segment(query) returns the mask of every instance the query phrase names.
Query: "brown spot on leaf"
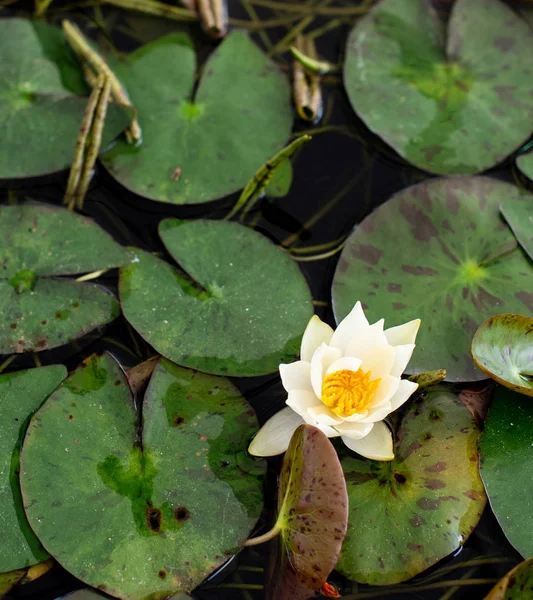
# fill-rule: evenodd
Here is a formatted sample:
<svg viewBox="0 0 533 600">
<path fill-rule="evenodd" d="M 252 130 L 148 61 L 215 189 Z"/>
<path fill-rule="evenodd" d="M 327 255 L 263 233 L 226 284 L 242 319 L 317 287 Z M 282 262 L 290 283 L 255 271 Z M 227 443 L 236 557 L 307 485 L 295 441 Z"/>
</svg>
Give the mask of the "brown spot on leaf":
<svg viewBox="0 0 533 600">
<path fill-rule="evenodd" d="M 533 293 L 525 292 L 526 291 L 522 292 L 518 292 L 514 295 L 527 307 L 530 312 L 533 312 Z"/>
<path fill-rule="evenodd" d="M 161 528 L 161 524 L 162 514 L 160 510 L 150 505 L 148 505 L 146 509 L 146 521 L 148 528 L 155 532 L 159 532 Z"/>
<path fill-rule="evenodd" d="M 174 511 L 174 518 L 179 522 L 183 522 L 189 519 L 191 515 L 190 516 L 190 511 L 184 506 L 178 506 Z"/>
<path fill-rule="evenodd" d="M 419 527 L 425 525 L 426 522 L 420 514 L 416 513 L 410 520 L 409 518 L 409 523 L 414 527 Z"/>
<path fill-rule="evenodd" d="M 424 267 L 417 265 L 407 265 L 403 264 L 401 267 L 403 271 L 413 275 L 420 276 L 429 276 L 438 275 L 439 273 L 438 271 L 429 267 Z"/>
<path fill-rule="evenodd" d="M 417 501 L 417 506 L 424 510 L 438 510 L 440 505 L 440 500 L 436 499 L 424 498 L 422 498 Z"/>
<path fill-rule="evenodd" d="M 158 572 L 158 576 L 159 578 L 164 580 L 166 578 L 167 574 L 165 570 L 161 570 Z"/>
<path fill-rule="evenodd" d="M 510 50 L 514 47 L 515 43 L 514 39 L 510 37 L 499 37 L 501 38 L 497 38 L 494 42 L 494 46 L 498 48 L 504 52 L 506 52 Z"/>
<path fill-rule="evenodd" d="M 177 415 L 173 420 L 173 426 L 178 426 L 184 423 L 185 422 L 185 418 L 182 416 Z"/>
<path fill-rule="evenodd" d="M 387 290 L 392 293 L 401 293 L 402 291 L 402 284 L 396 283 L 389 283 L 387 286 Z"/>
<path fill-rule="evenodd" d="M 353 247 L 352 253 L 354 257 L 371 265 L 377 265 L 382 255 L 382 251 L 378 248 L 374 246 L 367 244 L 359 244 Z"/>
<path fill-rule="evenodd" d="M 435 490 L 444 488 L 446 485 L 442 480 L 434 479 L 429 479 L 431 480 L 426 480 L 425 485 L 427 489 Z"/>
<path fill-rule="evenodd" d="M 419 544 L 409 543 L 408 546 L 409 549 L 415 552 L 422 553 L 424 550 L 424 546 Z"/>
<path fill-rule="evenodd" d="M 439 236 L 437 229 L 430 218 L 415 206 L 403 200 L 400 205 L 400 212 L 404 218 L 408 221 L 411 226 L 414 237 L 420 241 L 428 241 L 433 237 Z"/>
<path fill-rule="evenodd" d="M 465 495 L 465 496 L 475 501 L 483 500 L 485 498 L 485 494 L 482 492 L 478 490 L 469 490 L 463 494 Z"/>
<path fill-rule="evenodd" d="M 447 466 L 445 462 L 438 462 L 433 465 L 429 467 L 426 467 L 425 471 L 430 472 L 441 472 L 446 470 Z"/>
</svg>

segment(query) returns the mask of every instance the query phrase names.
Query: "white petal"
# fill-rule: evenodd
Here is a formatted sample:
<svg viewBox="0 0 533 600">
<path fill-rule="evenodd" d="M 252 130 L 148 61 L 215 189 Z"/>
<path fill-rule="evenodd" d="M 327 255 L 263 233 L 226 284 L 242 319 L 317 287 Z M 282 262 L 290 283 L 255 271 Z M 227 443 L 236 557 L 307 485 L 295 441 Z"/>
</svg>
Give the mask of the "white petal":
<svg viewBox="0 0 533 600">
<path fill-rule="evenodd" d="M 391 402 L 392 412 L 398 408 L 405 403 L 410 396 L 417 390 L 418 384 L 407 380 L 403 378 L 400 382 L 398 389 L 389 402 Z"/>
<path fill-rule="evenodd" d="M 343 436 L 342 439 L 348 448 L 367 458 L 374 460 L 389 461 L 394 459 L 392 436 L 386 424 L 382 422 L 378 422 L 374 426 L 372 430 L 368 435 L 361 439 L 355 439 Z"/>
<path fill-rule="evenodd" d="M 282 453 L 286 451 L 289 445 L 292 435 L 299 425 L 303 424 L 304 420 L 290 408 L 286 407 L 277 413 L 267 421 L 259 431 L 252 441 L 248 449 L 249 453 L 255 456 L 274 456 Z"/>
<path fill-rule="evenodd" d="M 396 355 L 394 365 L 390 372 L 392 376 L 400 377 L 405 370 L 410 360 L 416 344 L 408 344 L 406 345 L 400 345 L 395 347 Z"/>
<path fill-rule="evenodd" d="M 325 372 L 334 361 L 340 358 L 341 354 L 340 350 L 324 344 L 322 344 L 314 353 L 311 363 L 311 381 L 312 387 L 319 399 L 322 395 L 322 383 Z"/>
<path fill-rule="evenodd" d="M 371 371 L 371 380 L 378 378 L 382 379 L 390 375 L 396 360 L 396 349 L 389 345 L 381 345 L 377 346 L 371 347 L 363 351 L 361 355 L 357 356 L 362 360 L 361 368 L 365 371 Z"/>
<path fill-rule="evenodd" d="M 313 425 L 318 428 L 329 438 L 339 437 L 341 435 L 340 434 L 336 429 L 326 425 L 317 422 Z"/>
<path fill-rule="evenodd" d="M 365 410 L 360 413 L 356 413 L 352 415 L 347 417 L 343 417 L 343 420 L 347 422 L 358 422 L 362 420 L 368 415 L 368 412 L 369 411 Z"/>
<path fill-rule="evenodd" d="M 326 323 L 321 320 L 316 314 L 310 320 L 303 335 L 301 345 L 300 356 L 301 360 L 310 362 L 314 353 L 322 343 L 329 344 L 334 332 L 332 328 Z"/>
<path fill-rule="evenodd" d="M 338 424 L 343 422 L 343 418 L 339 417 L 334 413 L 325 405 L 321 404 L 320 406 L 309 407 L 308 412 L 309 416 L 315 419 L 317 423 L 333 427 Z"/>
<path fill-rule="evenodd" d="M 360 359 L 352 357 L 343 357 L 334 361 L 327 369 L 325 373 L 327 375 L 338 371 L 347 370 L 351 371 L 356 372 L 358 371 L 362 363 Z"/>
<path fill-rule="evenodd" d="M 382 318 L 381 320 L 371 325 L 359 334 L 353 337 L 347 344 L 344 353 L 347 356 L 355 356 L 361 358 L 363 358 L 364 353 L 377 346 L 385 346 L 389 345 L 385 336 L 383 329 L 384 320 Z"/>
<path fill-rule="evenodd" d="M 381 381 L 375 393 L 369 408 L 369 410 L 379 408 L 384 403 L 388 403 L 397 390 L 401 381 L 399 378 L 388 375 L 381 378 Z"/>
<path fill-rule="evenodd" d="M 392 412 L 392 408 L 391 403 L 387 401 L 383 403 L 378 407 L 373 410 L 369 410 L 368 414 L 365 418 L 360 420 L 360 422 L 365 423 L 375 423 L 384 419 Z"/>
<path fill-rule="evenodd" d="M 321 404 L 320 400 L 316 396 L 313 391 L 301 390 L 292 390 L 288 395 L 286 404 L 302 417 L 307 416 L 308 409 L 314 406 Z"/>
<path fill-rule="evenodd" d="M 335 426 L 335 429 L 343 436 L 349 437 L 353 439 L 359 439 L 364 437 L 369 434 L 373 427 L 375 423 L 369 423 L 349 422 L 345 421 L 340 424 Z"/>
<path fill-rule="evenodd" d="M 414 344 L 421 323 L 420 319 L 416 319 L 405 324 L 390 328 L 384 331 L 388 343 L 394 346 L 410 344 Z"/>
<path fill-rule="evenodd" d="M 310 374 L 311 364 L 305 361 L 299 361 L 289 364 L 279 364 L 279 370 L 283 386 L 287 392 L 297 389 L 306 390 L 312 390 Z"/>
<path fill-rule="evenodd" d="M 352 310 L 341 322 L 336 329 L 330 342 L 330 345 L 344 352 L 348 343 L 351 340 L 362 335 L 365 330 L 370 326 L 365 316 L 360 302 L 357 302 Z"/>
</svg>

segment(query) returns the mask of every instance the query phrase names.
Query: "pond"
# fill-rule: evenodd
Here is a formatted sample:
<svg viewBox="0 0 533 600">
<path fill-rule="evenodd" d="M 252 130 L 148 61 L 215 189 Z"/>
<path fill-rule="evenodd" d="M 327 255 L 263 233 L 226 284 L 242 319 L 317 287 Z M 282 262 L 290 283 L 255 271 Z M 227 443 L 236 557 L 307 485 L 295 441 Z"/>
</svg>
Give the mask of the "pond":
<svg viewBox="0 0 533 600">
<path fill-rule="evenodd" d="M 332 590 L 347 598 L 485 598 L 500 578 L 532 554 L 533 509 L 524 488 L 533 460 L 531 389 L 533 293 L 530 277 L 533 170 L 528 153 L 533 126 L 532 11 L 525 2 L 455 1 L 435 0 L 430 11 L 423 0 L 228 0 L 229 35 L 208 35 L 188 5 L 181 14 L 149 0 L 79 1 L 0 1 L 0 266 L 0 365 L 4 426 L 0 425 L 0 495 L 6 505 L 0 537 L 0 598 L 56 600 L 92 584 L 100 595 L 72 595 L 72 600 L 114 597 L 157 600 L 184 590 L 197 599 L 305 598 L 311 576 L 292 594 L 286 558 L 275 557 L 275 543 L 243 546 L 246 539 L 266 534 L 276 521 L 279 475 L 322 459 L 330 490 L 348 487 L 348 533 L 337 570 L 325 573 Z M 394 433 L 394 461 L 351 451 L 338 437 L 316 443 L 308 431 L 285 456 L 269 456 L 266 464 L 245 452 L 257 429 L 286 406 L 288 383 L 278 365 L 296 360 L 302 335 L 313 312 L 334 329 L 360 299 L 371 323 L 383 317 L 388 327 L 422 319 L 413 357 L 395 376 L 446 369 L 448 374 L 419 389 L 397 414 L 390 409 L 377 423 Z M 94 138 L 75 146 L 91 87 L 97 113 L 110 93 L 99 162 L 86 166 Z M 299 77 L 305 84 L 321 86 L 298 113 L 290 101 L 289 81 Z M 100 54 L 127 89 L 135 109 L 124 106 L 108 77 L 97 79 Z M 288 50 L 295 42 L 307 58 L 314 48 L 321 75 L 306 71 Z M 331 531 L 319 538 L 320 574 L 336 550 Z M 166 566 L 154 570 L 157 588 L 145 583 L 151 560 Z M 9 375 L 58 364 L 40 377 Z M 4 572 L 14 572 L 18 585 L 2 591 Z M 81 150 L 77 182 L 70 168 L 75 147 Z M 301 541 L 286 545 L 293 565 L 299 551 Z M 488 318 L 504 313 L 522 316 L 483 324 Z M 479 474 L 478 436 L 487 418 L 481 439 L 482 479 Z M 321 497 L 324 507 L 341 511 L 334 499 Z M 296 139 L 287 156 L 271 158 Z M 42 12 L 34 29 L 24 20 Z M 389 349 L 413 344 L 388 340 Z M 240 193 L 250 179 L 250 200 Z M 75 57 L 85 56 L 85 75 Z M 184 155 L 174 157 L 175 139 Z M 88 215 L 99 227 L 75 217 Z M 187 531 L 199 513 L 202 523 Z M 139 131 L 131 126 L 138 110 Z"/>
</svg>

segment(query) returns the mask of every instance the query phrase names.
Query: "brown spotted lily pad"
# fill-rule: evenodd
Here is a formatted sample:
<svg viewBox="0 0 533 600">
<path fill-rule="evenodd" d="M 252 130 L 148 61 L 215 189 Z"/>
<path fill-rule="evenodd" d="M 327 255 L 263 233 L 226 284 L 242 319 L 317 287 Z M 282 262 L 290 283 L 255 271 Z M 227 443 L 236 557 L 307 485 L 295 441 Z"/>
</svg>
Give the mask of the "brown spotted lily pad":
<svg viewBox="0 0 533 600">
<path fill-rule="evenodd" d="M 515 186 L 485 177 L 456 177 L 433 180 L 407 188 L 393 197 L 367 217 L 348 239 L 340 258 L 333 282 L 333 305 L 337 322 L 343 320 L 358 299 L 364 304 L 367 315 L 372 322 L 384 317 L 388 325 L 398 325 L 419 317 L 422 323 L 409 369 L 414 373 L 446 368 L 448 381 L 476 381 L 486 377 L 475 365 L 470 353 L 471 340 L 478 327 L 486 319 L 501 312 L 533 314 L 532 264 L 501 217 L 499 207 L 503 200 L 519 205 L 532 203 L 533 196 L 522 192 Z"/>
<path fill-rule="evenodd" d="M 21 457 L 21 485 L 28 521 L 48 552 L 65 568 L 87 584 L 124 600 L 161 600 L 181 591 L 190 592 L 242 546 L 261 513 L 264 463 L 247 456 L 246 449 L 258 424 L 252 409 L 230 381 L 181 368 L 163 359 L 156 366 L 142 404 L 142 420 L 135 409 L 125 373 L 109 354 L 89 357 L 52 395 L 30 422 Z"/>
<path fill-rule="evenodd" d="M 533 599 L 533 559 L 528 559 L 518 565 L 506 574 L 496 585 L 486 597 L 485 600 L 529 600 Z"/>
<path fill-rule="evenodd" d="M 348 531 L 337 567 L 342 574 L 356 581 L 373 585 L 387 585 L 402 582 L 420 573 L 454 551 L 464 543 L 480 519 L 486 502 L 483 485 L 479 475 L 477 444 L 479 430 L 468 410 L 453 393 L 438 387 L 410 402 L 394 424 L 395 458 L 390 462 L 364 460 L 348 453 L 341 458 L 347 484 L 350 509 Z"/>
<path fill-rule="evenodd" d="M 477 331 L 472 342 L 472 355 L 479 368 L 488 375 L 500 383 L 516 391 L 533 397 L 533 318 L 512 314 L 505 314 L 492 317 L 484 322 Z"/>
<path fill-rule="evenodd" d="M 345 85 L 353 107 L 370 129 L 381 137 L 405 159 L 420 168 L 437 174 L 469 174 L 478 173 L 496 165 L 521 146 L 533 130 L 533 66 L 529 59 L 533 54 L 533 33 L 527 23 L 509 7 L 499 0 L 456 0 L 447 27 L 438 19 L 430 2 L 423 0 L 380 0 L 355 26 L 348 39 L 344 72 Z"/>
<path fill-rule="evenodd" d="M 319 592 L 336 563 L 346 532 L 348 513 L 346 486 L 342 470 L 336 451 L 326 436 L 317 428 L 304 424 L 296 429 L 284 458 L 280 477 L 279 492 L 279 510 L 276 523 L 271 532 L 249 542 L 256 543 L 277 536 L 276 547 L 271 558 L 269 581 L 266 587 L 266 600 L 305 600 Z"/>
<path fill-rule="evenodd" d="M 2 242 L 2 258 L 0 265 L 0 354 L 6 354 L 45 350 L 65 344 L 113 320 L 120 312 L 118 303 L 113 295 L 103 287 L 89 282 L 82 283 L 64 277 L 122 266 L 130 262 L 129 253 L 91 220 L 58 207 L 35 203 L 0 207 L 0 238 Z"/>
</svg>

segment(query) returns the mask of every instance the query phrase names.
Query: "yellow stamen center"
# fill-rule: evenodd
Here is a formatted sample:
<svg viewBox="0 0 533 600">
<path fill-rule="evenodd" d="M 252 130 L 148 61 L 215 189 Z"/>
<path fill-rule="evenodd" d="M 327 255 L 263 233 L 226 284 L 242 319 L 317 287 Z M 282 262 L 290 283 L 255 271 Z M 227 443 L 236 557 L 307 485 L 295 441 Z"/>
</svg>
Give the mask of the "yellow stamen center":
<svg viewBox="0 0 533 600">
<path fill-rule="evenodd" d="M 349 417 L 356 413 L 360 413 L 366 410 L 369 406 L 373 398 L 381 379 L 370 380 L 371 375 L 370 371 L 365 372 L 360 369 L 358 371 L 346 370 L 342 370 L 331 373 L 324 378 L 322 388 L 322 402 L 332 410 L 336 415 L 343 417 Z"/>
</svg>

